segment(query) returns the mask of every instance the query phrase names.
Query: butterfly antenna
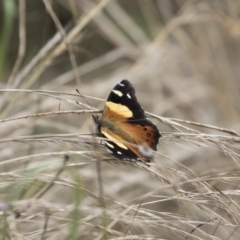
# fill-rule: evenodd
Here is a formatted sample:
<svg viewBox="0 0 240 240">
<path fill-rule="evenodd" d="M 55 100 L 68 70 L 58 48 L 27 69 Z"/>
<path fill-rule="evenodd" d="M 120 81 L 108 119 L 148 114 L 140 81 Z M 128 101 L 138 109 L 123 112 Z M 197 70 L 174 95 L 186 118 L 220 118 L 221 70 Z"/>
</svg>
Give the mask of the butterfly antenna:
<svg viewBox="0 0 240 240">
<path fill-rule="evenodd" d="M 204 223 L 202 223 L 197 226 L 193 229 L 191 231 L 185 239 L 186 240 L 187 240 L 190 235 L 193 234 L 194 231 L 198 228 L 199 228 L 205 224 L 217 219 L 218 218 L 214 218 L 212 219 L 211 219 L 207 221 Z"/>
<path fill-rule="evenodd" d="M 87 100 L 81 93 L 77 88 L 76 91 L 80 96 L 81 97 L 82 97 L 87 104 L 91 110 L 95 110 L 90 104 Z M 79 105 L 82 105 L 77 101 L 76 103 Z"/>
</svg>

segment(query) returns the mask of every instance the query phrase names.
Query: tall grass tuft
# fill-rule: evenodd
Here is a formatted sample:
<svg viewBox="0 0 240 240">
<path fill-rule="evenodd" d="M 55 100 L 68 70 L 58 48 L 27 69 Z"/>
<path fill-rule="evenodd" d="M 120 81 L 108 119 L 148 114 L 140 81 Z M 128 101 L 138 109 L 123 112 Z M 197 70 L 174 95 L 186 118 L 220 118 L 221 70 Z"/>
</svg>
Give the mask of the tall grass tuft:
<svg viewBox="0 0 240 240">
<path fill-rule="evenodd" d="M 240 5 L 238 0 L 200 1 L 149 1 L 75 0 L 7 1 L 0 6 L 0 10 L 10 23 L 1 27 L 0 73 L 2 77 L 0 85 L 0 223 L 1 239 L 110 239 L 114 240 L 143 239 L 224 239 L 239 240 L 240 208 L 239 202 L 240 158 L 239 92 L 240 32 L 239 18 Z M 101 143 L 101 138 L 96 136 L 91 114 L 101 114 L 108 94 L 121 79 L 128 79 L 136 89 L 136 94 L 149 119 L 157 125 L 162 135 L 154 159 L 149 166 L 137 161 L 120 161 L 113 158 Z M 16 15 L 18 24 L 12 24 Z M 18 9 L 18 15 L 14 14 L 14 7 Z"/>
</svg>

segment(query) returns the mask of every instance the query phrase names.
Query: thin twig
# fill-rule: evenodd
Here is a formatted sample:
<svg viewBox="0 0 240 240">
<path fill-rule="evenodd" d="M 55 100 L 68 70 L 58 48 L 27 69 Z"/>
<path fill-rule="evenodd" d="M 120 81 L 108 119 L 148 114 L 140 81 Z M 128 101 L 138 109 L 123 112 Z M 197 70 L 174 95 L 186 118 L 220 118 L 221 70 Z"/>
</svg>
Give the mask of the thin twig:
<svg viewBox="0 0 240 240">
<path fill-rule="evenodd" d="M 88 110 L 69 110 L 67 111 L 58 111 L 42 113 L 32 114 L 19 117 L 17 117 L 5 119 L 0 120 L 0 123 L 16 120 L 24 119 L 34 117 L 40 117 L 56 115 L 65 114 L 69 114 L 69 113 L 73 114 L 90 113 L 90 114 L 93 113 L 98 113 L 102 111 Z"/>
<path fill-rule="evenodd" d="M 20 67 L 23 60 L 25 54 L 26 44 L 26 22 L 25 24 L 26 18 L 26 4 L 25 0 L 19 0 L 19 46 L 17 59 L 14 66 L 11 74 L 8 80 L 8 81 L 7 85 L 11 85 Z"/>
<path fill-rule="evenodd" d="M 45 4 L 46 8 L 48 11 L 54 22 L 62 36 L 63 40 L 64 42 L 65 40 L 66 47 L 68 51 L 71 63 L 73 68 L 73 73 L 74 71 L 75 78 L 79 86 L 81 86 L 81 81 L 79 71 L 77 71 L 77 62 L 74 53 L 70 44 L 67 40 L 66 35 L 66 33 L 59 20 L 57 16 L 53 10 L 51 5 L 48 0 L 43 0 L 44 4 Z"/>
<path fill-rule="evenodd" d="M 174 118 L 168 118 L 169 120 L 177 122 L 185 123 L 197 126 L 211 129 L 223 132 L 227 132 L 226 133 L 240 137 L 240 133 L 237 132 L 233 130 L 228 129 L 215 126 L 201 123 L 189 121 L 187 120 L 178 119 Z"/>
<path fill-rule="evenodd" d="M 41 237 L 41 240 L 44 240 L 44 236 L 46 232 L 48 223 L 49 221 L 49 216 L 50 214 L 47 208 L 45 211 L 45 220 L 43 229 Z"/>
<path fill-rule="evenodd" d="M 64 170 L 66 165 L 67 160 L 68 162 L 69 156 L 70 155 L 64 155 L 64 160 L 62 165 L 58 172 L 57 172 L 50 182 L 46 185 L 45 186 L 45 187 L 34 196 L 35 199 L 39 199 L 40 198 L 53 186 L 55 181 L 58 177 Z"/>
</svg>

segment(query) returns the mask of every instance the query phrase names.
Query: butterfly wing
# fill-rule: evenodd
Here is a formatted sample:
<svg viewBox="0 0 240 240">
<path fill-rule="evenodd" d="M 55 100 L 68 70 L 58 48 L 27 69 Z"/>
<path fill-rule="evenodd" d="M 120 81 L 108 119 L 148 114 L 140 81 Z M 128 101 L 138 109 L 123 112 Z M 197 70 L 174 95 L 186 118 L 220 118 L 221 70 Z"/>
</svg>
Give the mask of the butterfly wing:
<svg viewBox="0 0 240 240">
<path fill-rule="evenodd" d="M 120 123 L 120 128 L 123 128 L 135 141 L 137 145 L 146 145 L 155 151 L 157 150 L 157 147 L 158 141 L 161 136 L 158 129 L 157 128 L 152 122 L 147 119 L 143 119 L 133 123 L 125 122 Z"/>
<path fill-rule="evenodd" d="M 138 146 L 141 145 L 145 145 L 154 150 L 157 150 L 156 146 L 161 135 L 160 134 L 156 126 L 150 121 L 146 117 L 144 111 L 141 106 L 138 102 L 136 97 L 134 88 L 128 80 L 124 80 L 117 84 L 114 88 L 109 95 L 105 106 L 102 118 L 99 124 L 99 132 L 101 136 L 106 138 L 110 141 L 104 141 L 104 143 L 110 152 L 116 157 L 120 159 L 136 159 L 140 158 L 145 161 L 149 160 L 139 151 Z"/>
<path fill-rule="evenodd" d="M 136 159 L 144 157 L 138 153 L 137 146 L 133 144 L 129 144 L 129 142 L 123 140 L 119 135 L 114 133 L 114 132 L 107 130 L 109 129 L 103 129 L 101 133 L 103 134 L 101 135 L 107 139 L 106 141 L 103 141 L 104 144 L 107 148 L 110 153 L 115 157 L 121 160 L 130 159 Z"/>
<path fill-rule="evenodd" d="M 104 110 L 103 117 L 103 119 L 107 118 L 107 119 L 115 121 L 116 120 L 120 121 L 120 118 L 124 118 L 126 121 L 128 118 L 128 121 L 140 119 L 145 119 L 146 117 L 144 111 L 141 106 L 138 102 L 136 97 L 135 94 L 135 90 L 131 83 L 127 80 L 122 80 L 121 82 L 116 85 L 109 95 L 107 99 L 106 106 Z"/>
</svg>

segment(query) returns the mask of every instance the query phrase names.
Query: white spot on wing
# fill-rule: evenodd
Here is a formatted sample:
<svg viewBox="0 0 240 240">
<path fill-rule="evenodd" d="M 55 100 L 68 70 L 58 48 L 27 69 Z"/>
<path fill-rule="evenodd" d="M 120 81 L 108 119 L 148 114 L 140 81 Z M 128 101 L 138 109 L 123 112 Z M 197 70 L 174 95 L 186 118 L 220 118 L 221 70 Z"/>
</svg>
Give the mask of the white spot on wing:
<svg viewBox="0 0 240 240">
<path fill-rule="evenodd" d="M 118 84 L 121 86 L 126 86 L 124 84 L 120 83 Z"/>
<path fill-rule="evenodd" d="M 109 147 L 114 149 L 114 145 L 113 145 L 106 141 L 103 142 Z"/>
<path fill-rule="evenodd" d="M 116 90 L 112 90 L 113 94 L 114 93 L 120 97 L 124 96 L 122 95 L 124 94 L 120 91 Z"/>
<path fill-rule="evenodd" d="M 131 98 L 131 97 L 129 93 L 127 93 L 127 96 L 130 100 Z"/>
<path fill-rule="evenodd" d="M 117 151 L 117 154 L 121 155 L 123 154 L 119 151 Z"/>
<path fill-rule="evenodd" d="M 111 151 L 112 150 L 107 149 L 107 151 L 112 154 L 114 153 Z"/>
</svg>

